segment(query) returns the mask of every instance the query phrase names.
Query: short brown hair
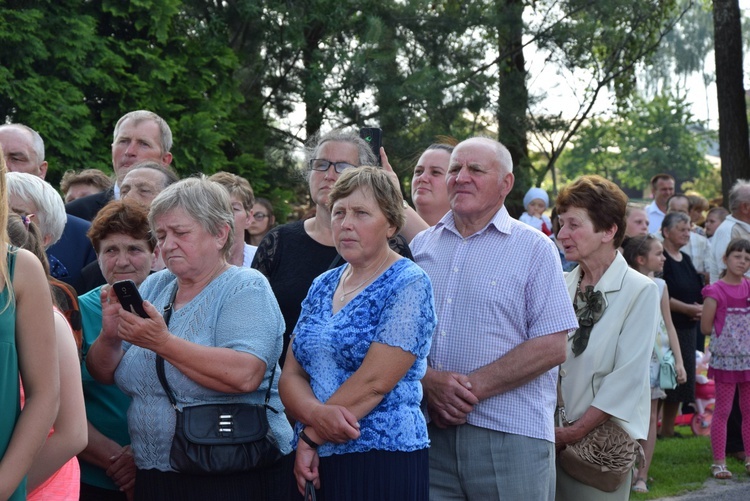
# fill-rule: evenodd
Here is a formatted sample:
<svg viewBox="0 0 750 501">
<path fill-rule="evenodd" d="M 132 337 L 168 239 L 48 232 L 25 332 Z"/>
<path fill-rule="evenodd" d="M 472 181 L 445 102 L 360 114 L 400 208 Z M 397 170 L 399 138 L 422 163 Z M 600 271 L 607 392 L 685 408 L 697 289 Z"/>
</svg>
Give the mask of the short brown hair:
<svg viewBox="0 0 750 501">
<path fill-rule="evenodd" d="M 674 177 L 672 175 L 665 173 L 660 173 L 653 176 L 650 181 L 650 185 L 652 189 L 652 190 L 656 188 L 656 185 L 659 180 L 668 180 L 675 181 Z"/>
<path fill-rule="evenodd" d="M 614 183 L 600 176 L 594 175 L 586 175 L 561 189 L 556 201 L 559 214 L 563 214 L 569 209 L 575 207 L 585 209 L 596 231 L 605 231 L 616 225 L 617 229 L 613 241 L 615 248 L 619 248 L 625 235 L 626 225 L 626 213 L 628 198 L 622 190 Z"/>
<path fill-rule="evenodd" d="M 388 222 L 396 228 L 396 233 L 400 232 L 405 223 L 405 218 L 402 194 L 396 189 L 383 169 L 373 166 L 364 166 L 359 168 L 345 170 L 340 176 L 330 191 L 328 207 L 330 211 L 335 202 L 350 195 L 357 189 L 361 189 L 372 194 Z"/>
<path fill-rule="evenodd" d="M 103 172 L 97 169 L 85 169 L 80 171 L 69 170 L 64 173 L 60 183 L 60 188 L 63 194 L 66 195 L 72 185 L 79 184 L 84 184 L 93 186 L 102 191 L 109 189 L 113 184 L 113 180 Z"/>
<path fill-rule="evenodd" d="M 122 234 L 127 235 L 134 239 L 146 241 L 151 251 L 155 250 L 156 242 L 150 230 L 148 219 L 148 210 L 141 204 L 129 198 L 117 201 L 112 201 L 99 211 L 92 223 L 87 234 L 97 254 L 99 253 L 102 240 L 113 234 Z"/>
<path fill-rule="evenodd" d="M 255 203 L 254 193 L 249 181 L 237 175 L 228 172 L 220 171 L 208 177 L 208 180 L 218 183 L 225 187 L 231 196 L 237 196 L 246 210 L 250 211 Z"/>
</svg>

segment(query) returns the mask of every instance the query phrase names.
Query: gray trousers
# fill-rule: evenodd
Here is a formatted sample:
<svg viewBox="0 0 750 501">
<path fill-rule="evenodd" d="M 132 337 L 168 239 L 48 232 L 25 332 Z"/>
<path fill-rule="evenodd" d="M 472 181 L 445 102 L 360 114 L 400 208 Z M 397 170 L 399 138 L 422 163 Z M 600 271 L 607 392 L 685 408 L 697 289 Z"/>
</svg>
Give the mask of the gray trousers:
<svg viewBox="0 0 750 501">
<path fill-rule="evenodd" d="M 468 424 L 442 429 L 430 424 L 428 428 L 431 444 L 429 452 L 430 476 L 430 501 L 456 500 L 479 501 L 530 499 L 536 501 L 553 500 L 555 491 L 555 459 L 554 444 L 548 441 L 476 427 Z"/>
</svg>

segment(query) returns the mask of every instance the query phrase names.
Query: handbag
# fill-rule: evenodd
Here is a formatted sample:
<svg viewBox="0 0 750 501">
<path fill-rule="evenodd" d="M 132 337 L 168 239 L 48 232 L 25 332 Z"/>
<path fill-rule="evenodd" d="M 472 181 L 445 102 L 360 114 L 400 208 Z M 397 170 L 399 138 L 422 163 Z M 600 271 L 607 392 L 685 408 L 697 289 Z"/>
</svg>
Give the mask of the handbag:
<svg viewBox="0 0 750 501">
<path fill-rule="evenodd" d="M 628 434 L 621 426 L 609 419 L 592 430 L 580 441 L 565 447 L 557 456 L 557 462 L 566 473 L 579 482 L 605 492 L 614 492 L 625 482 L 636 463 L 646 461 L 641 445 Z M 563 426 L 569 426 L 573 423 L 566 420 L 560 382 L 558 379 L 558 405 L 557 412 L 559 424 Z"/>
<path fill-rule="evenodd" d="M 675 358 L 671 349 L 668 349 L 661 360 L 660 365 L 660 387 L 663 389 L 673 389 L 677 387 L 677 379 L 675 365 Z"/>
<path fill-rule="evenodd" d="M 166 379 L 164 368 L 164 359 L 157 354 L 156 359 L 157 375 L 176 413 L 175 430 L 170 452 L 170 465 L 176 472 L 203 475 L 232 474 L 270 466 L 280 459 L 283 455 L 274 436 L 270 430 L 266 410 L 279 413 L 269 405 L 272 384 L 275 376 L 275 366 L 273 370 L 263 405 L 240 403 L 208 404 L 183 407 L 181 411 Z M 176 287 L 170 303 L 164 310 L 164 319 L 168 326 L 176 291 Z"/>
<path fill-rule="evenodd" d="M 661 389 L 674 389 L 677 385 L 677 379 L 675 365 L 676 361 L 672 350 L 668 348 L 666 351 L 662 352 L 658 339 L 655 343 L 655 351 L 660 363 L 659 370 L 659 385 Z"/>
</svg>

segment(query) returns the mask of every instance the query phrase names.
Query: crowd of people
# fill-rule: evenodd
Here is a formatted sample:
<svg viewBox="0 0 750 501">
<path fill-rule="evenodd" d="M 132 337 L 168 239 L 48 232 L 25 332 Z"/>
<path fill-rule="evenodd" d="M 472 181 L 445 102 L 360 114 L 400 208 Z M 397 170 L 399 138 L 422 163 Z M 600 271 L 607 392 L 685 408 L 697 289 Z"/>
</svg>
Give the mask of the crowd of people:
<svg viewBox="0 0 750 501">
<path fill-rule="evenodd" d="M 730 478 L 725 456 L 741 454 L 750 439 L 750 249 L 750 182 L 737 181 L 724 209 L 696 195 L 676 193 L 674 177 L 661 173 L 651 180 L 653 204 L 633 204 L 616 184 L 599 176 L 584 176 L 563 187 L 554 201 L 544 189 L 532 187 L 523 198 L 525 212 L 515 220 L 504 204 L 515 183 L 511 154 L 501 143 L 481 136 L 427 147 L 414 166 L 409 205 L 383 148 L 376 154 L 357 133 L 336 130 L 311 139 L 304 162 L 313 210 L 309 218 L 277 226 L 272 203 L 255 195 L 249 181 L 229 172 L 180 179 L 171 167 L 173 139 L 168 123 L 148 110 L 126 113 L 113 127 L 112 178 L 95 169 L 65 172 L 59 191 L 47 182 L 43 140 L 32 128 L 19 124 L 0 125 L 0 228 L 0 324 L 4 359 L 0 397 L 5 409 L 0 420 L 0 499 L 78 500 L 251 499 L 395 500 L 493 499 L 624 500 L 633 492 L 646 492 L 657 436 L 676 437 L 675 417 L 695 400 L 696 351 L 712 353 L 709 375 L 716 381 L 716 408 L 712 429 L 713 477 Z M 629 468 L 610 490 L 573 473 L 559 458 L 606 424 L 613 424 L 645 451 L 645 461 Z M 661 373 L 668 357 L 673 357 L 674 384 L 666 387 Z M 132 304 L 123 298 L 135 289 L 142 300 Z"/>
</svg>

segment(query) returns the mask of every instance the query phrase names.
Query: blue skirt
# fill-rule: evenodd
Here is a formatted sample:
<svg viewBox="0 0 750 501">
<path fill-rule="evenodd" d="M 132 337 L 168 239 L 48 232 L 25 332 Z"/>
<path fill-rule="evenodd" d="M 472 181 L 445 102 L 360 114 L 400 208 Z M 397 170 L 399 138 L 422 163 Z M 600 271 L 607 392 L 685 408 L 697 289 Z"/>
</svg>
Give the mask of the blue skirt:
<svg viewBox="0 0 750 501">
<path fill-rule="evenodd" d="M 428 448 L 413 452 L 395 452 L 376 450 L 360 453 L 351 453 L 320 458 L 319 470 L 321 487 L 317 492 L 317 501 L 380 501 L 384 500 L 395 501 L 429 501 L 429 469 Z"/>
</svg>

